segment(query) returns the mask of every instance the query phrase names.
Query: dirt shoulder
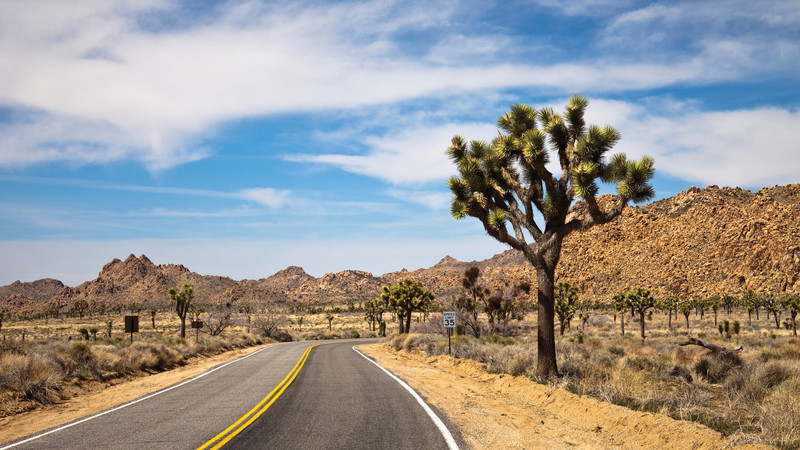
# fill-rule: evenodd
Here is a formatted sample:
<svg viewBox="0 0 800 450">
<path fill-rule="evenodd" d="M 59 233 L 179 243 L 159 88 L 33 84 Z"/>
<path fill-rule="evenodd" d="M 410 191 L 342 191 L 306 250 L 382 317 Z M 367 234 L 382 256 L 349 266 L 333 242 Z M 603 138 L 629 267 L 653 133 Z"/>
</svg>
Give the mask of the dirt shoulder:
<svg viewBox="0 0 800 450">
<path fill-rule="evenodd" d="M 35 410 L 0 418 L 0 444 L 6 443 L 56 427 L 125 403 L 197 376 L 217 365 L 239 358 L 265 347 L 261 346 L 239 349 L 208 357 L 193 358 L 187 365 L 161 373 L 136 378 L 120 383 L 118 379 L 104 384 L 99 382 L 81 387 L 72 387 L 74 398 L 57 404 L 43 406 Z"/>
<path fill-rule="evenodd" d="M 578 396 L 562 389 L 538 384 L 525 377 L 489 374 L 476 361 L 455 359 L 448 356 L 425 357 L 421 352 L 396 351 L 383 343 L 358 347 L 361 351 L 404 380 L 429 402 L 445 414 L 460 431 L 466 443 L 475 449 L 572 448 L 623 448 L 654 449 L 673 448 L 718 449 L 726 446 L 730 440 L 719 433 L 701 425 L 677 420 L 662 415 L 634 411 L 592 398 Z M 770 448 L 764 446 L 748 444 L 736 448 Z"/>
</svg>

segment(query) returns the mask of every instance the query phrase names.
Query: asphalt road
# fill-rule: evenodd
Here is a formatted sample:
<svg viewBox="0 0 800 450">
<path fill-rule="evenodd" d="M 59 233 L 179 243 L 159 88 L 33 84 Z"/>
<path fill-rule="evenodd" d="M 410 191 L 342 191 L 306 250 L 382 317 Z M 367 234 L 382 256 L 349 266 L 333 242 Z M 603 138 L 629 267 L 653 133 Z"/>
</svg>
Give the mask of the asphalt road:
<svg viewBox="0 0 800 450">
<path fill-rule="evenodd" d="M 90 448 L 123 449 L 139 448 L 156 449 L 193 449 L 223 445 L 225 449 L 241 448 L 364 449 L 396 448 L 425 449 L 449 448 L 444 436 L 414 397 L 381 369 L 352 349 L 353 345 L 370 341 L 328 343 L 302 342 L 273 345 L 227 365 L 215 369 L 191 381 L 97 416 L 17 445 L 11 444 L 15 449 L 67 449 Z M 453 426 L 445 422 L 446 427 L 453 431 Z"/>
</svg>

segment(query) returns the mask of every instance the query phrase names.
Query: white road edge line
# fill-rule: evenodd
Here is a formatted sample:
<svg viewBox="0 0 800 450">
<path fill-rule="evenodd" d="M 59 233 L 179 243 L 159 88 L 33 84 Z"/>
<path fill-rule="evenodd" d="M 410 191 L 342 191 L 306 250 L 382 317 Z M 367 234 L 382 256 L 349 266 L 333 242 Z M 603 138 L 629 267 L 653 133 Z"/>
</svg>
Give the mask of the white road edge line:
<svg viewBox="0 0 800 450">
<path fill-rule="evenodd" d="M 422 407 L 440 431 L 448 445 L 448 448 L 452 450 L 458 450 L 458 446 L 449 430 L 447 428 L 442 421 L 417 393 L 411 387 L 398 377 L 359 351 L 353 345 L 352 349 L 367 360 L 378 367 L 396 381 L 412 395 Z"/>
<path fill-rule="evenodd" d="M 268 348 L 269 346 L 224 364 L 178 384 L 137 399 L 110 409 L 67 424 L 42 433 L 23 440 L 0 448 L 0 450 L 6 450 L 35 440 L 50 434 L 66 429 L 127 407 L 154 397 L 182 386 L 199 379 L 229 365 L 250 357 Z"/>
</svg>

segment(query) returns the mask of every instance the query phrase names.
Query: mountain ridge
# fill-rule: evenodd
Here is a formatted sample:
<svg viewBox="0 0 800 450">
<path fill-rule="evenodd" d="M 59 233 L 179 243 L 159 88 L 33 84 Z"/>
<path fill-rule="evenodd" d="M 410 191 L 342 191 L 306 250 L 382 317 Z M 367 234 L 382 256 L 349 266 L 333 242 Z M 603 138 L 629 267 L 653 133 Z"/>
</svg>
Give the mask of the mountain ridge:
<svg viewBox="0 0 800 450">
<path fill-rule="evenodd" d="M 657 296 L 677 295 L 682 296 L 740 295 L 747 290 L 800 293 L 800 185 L 794 184 L 751 191 L 739 188 L 709 186 L 702 189 L 693 187 L 674 196 L 645 205 L 627 208 L 617 220 L 568 236 L 565 240 L 556 277 L 579 287 L 583 298 L 607 300 L 618 291 L 647 286 Z M 79 298 L 86 298 L 94 307 L 103 304 L 109 307 L 135 302 L 145 307 L 162 307 L 169 301 L 166 292 L 169 287 L 193 284 L 198 303 L 270 303 L 274 302 L 329 303 L 360 302 L 377 296 L 383 284 L 392 284 L 406 278 L 420 281 L 442 301 L 458 292 L 462 271 L 471 266 L 479 266 L 488 285 L 499 289 L 513 280 L 526 279 L 535 285 L 535 271 L 518 251 L 508 250 L 481 261 L 463 262 L 446 255 L 433 266 L 410 271 L 404 269 L 377 276 L 361 270 L 347 270 L 316 277 L 307 274 L 302 267 L 290 266 L 260 280 L 234 280 L 228 277 L 196 274 L 181 264 L 154 264 L 144 255 L 129 255 L 125 260 L 115 259 L 105 265 L 95 279 L 74 287 L 65 286 L 58 280 L 46 279 L 0 287 L 0 308 L 12 312 L 39 312 L 53 305 L 66 307 Z M 587 213 L 579 201 L 570 213 L 577 216 Z M 600 204 L 614 200 L 613 196 L 600 196 Z"/>
</svg>

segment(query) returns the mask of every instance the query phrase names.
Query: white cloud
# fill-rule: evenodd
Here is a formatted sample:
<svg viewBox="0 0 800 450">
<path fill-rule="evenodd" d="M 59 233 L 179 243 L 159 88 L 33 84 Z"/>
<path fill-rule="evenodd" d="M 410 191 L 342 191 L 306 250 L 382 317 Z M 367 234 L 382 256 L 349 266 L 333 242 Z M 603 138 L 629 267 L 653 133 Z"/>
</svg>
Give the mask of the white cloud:
<svg viewBox="0 0 800 450">
<path fill-rule="evenodd" d="M 663 171 L 675 177 L 706 185 L 712 184 L 755 188 L 771 185 L 799 182 L 800 162 L 796 154 L 800 146 L 800 112 L 777 108 L 760 108 L 725 111 L 702 111 L 692 104 L 666 101 L 639 105 L 616 101 L 595 100 L 590 103 L 587 115 L 589 122 L 608 123 L 620 130 L 623 138 L 614 150 L 624 152 L 636 158 L 646 154 L 655 157 L 657 171 Z"/>
<path fill-rule="evenodd" d="M 367 155 L 346 155 L 342 154 L 322 155 L 305 155 L 287 156 L 288 161 L 305 162 L 335 166 L 343 170 L 384 180 L 394 184 L 422 184 L 437 180 L 442 181 L 456 172 L 453 165 L 446 156 L 445 152 L 453 135 L 462 134 L 469 139 L 483 139 L 490 140 L 496 132 L 496 128 L 493 124 L 471 123 L 462 123 L 425 127 L 409 128 L 383 136 L 367 136 L 363 141 L 371 150 Z"/>
<path fill-rule="evenodd" d="M 683 102 L 661 98 L 649 98 L 637 103 L 599 99 L 591 100 L 586 117 L 588 123 L 615 126 L 624 137 L 612 152 L 624 152 L 635 159 L 647 154 L 656 158 L 656 169 L 678 178 L 698 183 L 750 187 L 799 182 L 800 160 L 795 156 L 800 146 L 800 112 L 779 108 L 760 108 L 724 111 L 705 111 L 695 102 Z M 477 139 L 490 140 L 498 133 L 494 124 L 471 123 L 431 127 L 409 127 L 399 133 L 365 139 L 371 149 L 366 155 L 303 155 L 294 160 L 332 165 L 341 169 L 388 181 L 397 185 L 417 184 L 442 180 L 456 172 L 443 153 L 453 134 L 463 134 L 468 140 Z M 442 196 L 415 196 L 419 191 L 397 189 L 389 193 L 401 199 L 427 205 L 433 209 L 444 205 Z M 566 103 L 565 99 L 550 104 L 559 112 Z M 554 161 L 552 170 L 558 171 Z"/>
<path fill-rule="evenodd" d="M 387 192 L 390 196 L 409 203 L 419 204 L 434 211 L 439 211 L 446 208 L 450 205 L 451 195 L 447 192 L 436 191 L 414 190 L 392 189 Z"/>
<path fill-rule="evenodd" d="M 637 89 L 736 76 L 737 70 L 715 71 L 700 59 L 688 58 L 663 64 L 618 64 L 608 59 L 542 66 L 512 63 L 502 59 L 507 52 L 492 52 L 509 39 L 499 35 L 489 37 L 448 35 L 447 23 L 459 9 L 457 4 L 423 5 L 411 2 L 381 2 L 275 6 L 254 2 L 231 2 L 197 24 L 155 31 L 139 27 L 138 14 L 181 14 L 175 3 L 149 1 L 81 2 L 80 8 L 60 1 L 38 1 L 0 3 L 0 105 L 33 113 L 0 129 L 0 166 L 27 166 L 49 161 L 67 161 L 82 164 L 136 159 L 156 171 L 208 156 L 209 150 L 193 146 L 222 122 L 243 117 L 325 109 L 347 109 L 388 104 L 427 96 L 444 97 L 467 91 L 487 91 L 518 87 L 537 87 L 564 92 Z M 401 35 L 410 31 L 442 28 L 442 35 L 429 43 L 428 53 L 437 63 L 415 55 L 423 52 L 409 50 Z M 458 45 L 471 48 L 467 53 L 484 55 L 478 62 L 463 55 L 447 65 L 442 51 Z M 361 160 L 338 158 L 335 163 L 370 172 Z"/>
<path fill-rule="evenodd" d="M 273 208 L 279 208 L 289 203 L 291 191 L 287 190 L 278 190 L 271 188 L 253 188 L 240 191 L 238 195 L 240 198 L 258 203 Z"/>
</svg>

